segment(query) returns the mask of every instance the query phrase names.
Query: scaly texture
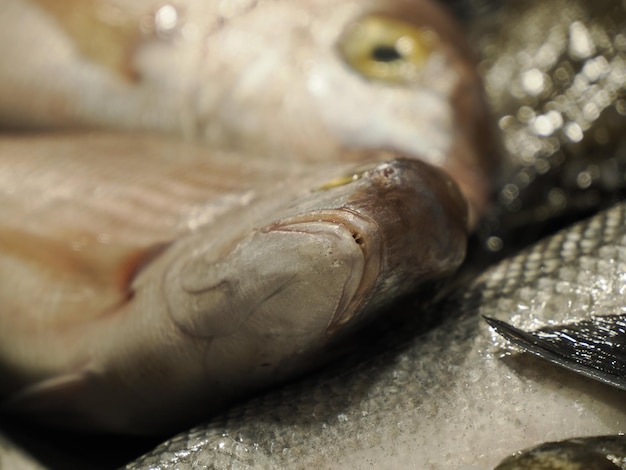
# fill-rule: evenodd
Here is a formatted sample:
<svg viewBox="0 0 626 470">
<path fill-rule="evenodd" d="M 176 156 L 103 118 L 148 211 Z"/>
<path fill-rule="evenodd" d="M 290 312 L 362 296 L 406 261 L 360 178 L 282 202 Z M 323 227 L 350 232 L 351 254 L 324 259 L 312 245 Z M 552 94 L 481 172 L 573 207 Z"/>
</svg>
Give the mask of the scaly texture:
<svg viewBox="0 0 626 470">
<path fill-rule="evenodd" d="M 621 205 L 553 236 L 488 270 L 469 289 L 435 306 L 426 315 L 443 315 L 446 319 L 432 331 L 420 334 L 421 324 L 415 321 L 409 332 L 388 331 L 376 346 L 371 347 L 380 353 L 371 357 L 365 352 L 361 364 L 342 367 L 248 403 L 207 424 L 164 444 L 129 468 L 214 468 L 223 469 L 246 468 L 490 468 L 512 451 L 555 437 L 616 433 L 626 428 L 622 391 L 584 379 L 537 360 L 507 354 L 505 344 L 481 319 L 481 315 L 504 319 L 524 329 L 553 322 L 611 314 L 621 305 L 621 290 L 626 269 L 626 205 Z"/>
</svg>

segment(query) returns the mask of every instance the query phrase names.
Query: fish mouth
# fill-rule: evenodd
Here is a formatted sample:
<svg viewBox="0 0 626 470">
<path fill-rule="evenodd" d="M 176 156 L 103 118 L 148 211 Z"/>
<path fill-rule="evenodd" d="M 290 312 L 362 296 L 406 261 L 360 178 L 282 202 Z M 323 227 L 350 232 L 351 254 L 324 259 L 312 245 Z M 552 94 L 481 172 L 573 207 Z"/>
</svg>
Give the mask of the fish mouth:
<svg viewBox="0 0 626 470">
<path fill-rule="evenodd" d="M 334 237 L 331 243 L 342 253 L 343 267 L 350 267 L 335 278 L 344 283 L 341 295 L 335 290 L 336 301 L 326 328 L 326 336 L 333 337 L 348 332 L 377 316 L 382 308 L 401 296 L 416 292 L 420 287 L 444 278 L 456 270 L 464 258 L 467 238 L 468 215 L 467 204 L 455 183 L 442 171 L 419 161 L 405 158 L 397 158 L 392 160 L 372 162 L 368 165 L 355 168 L 349 175 L 333 179 L 314 193 L 310 204 L 300 207 L 299 214 L 281 219 L 266 228 L 268 233 L 315 234 L 315 239 L 292 240 L 288 243 L 323 244 L 322 238 Z M 311 290 L 329 284 L 321 280 L 317 272 L 332 271 L 327 267 L 336 261 L 326 256 L 310 256 L 304 266 Z M 330 304 L 318 295 L 316 299 L 327 306 L 323 316 L 328 314 Z"/>
<path fill-rule="evenodd" d="M 315 211 L 281 220 L 266 228 L 266 232 L 301 233 L 325 238 L 342 253 L 329 253 L 325 261 L 338 266 L 349 264 L 349 268 L 344 274 L 344 284 L 342 293 L 328 322 L 325 333 L 331 336 L 353 320 L 360 311 L 360 307 L 369 296 L 377 282 L 383 266 L 383 249 L 379 226 L 373 219 L 348 208 L 340 208 Z"/>
</svg>

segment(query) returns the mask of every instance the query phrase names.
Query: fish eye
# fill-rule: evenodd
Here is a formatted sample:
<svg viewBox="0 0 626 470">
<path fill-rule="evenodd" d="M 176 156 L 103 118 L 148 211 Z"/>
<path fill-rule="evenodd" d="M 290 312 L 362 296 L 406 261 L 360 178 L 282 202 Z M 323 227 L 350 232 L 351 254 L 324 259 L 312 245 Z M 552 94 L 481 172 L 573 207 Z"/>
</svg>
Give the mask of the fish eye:
<svg viewBox="0 0 626 470">
<path fill-rule="evenodd" d="M 430 54 L 436 45 L 437 36 L 431 29 L 424 27 L 417 27 L 409 23 L 379 14 L 371 14 L 362 17 L 350 26 L 340 38 L 337 45 L 339 53 L 346 63 L 354 70 L 366 78 L 394 83 L 405 83 L 415 79 Z"/>
</svg>

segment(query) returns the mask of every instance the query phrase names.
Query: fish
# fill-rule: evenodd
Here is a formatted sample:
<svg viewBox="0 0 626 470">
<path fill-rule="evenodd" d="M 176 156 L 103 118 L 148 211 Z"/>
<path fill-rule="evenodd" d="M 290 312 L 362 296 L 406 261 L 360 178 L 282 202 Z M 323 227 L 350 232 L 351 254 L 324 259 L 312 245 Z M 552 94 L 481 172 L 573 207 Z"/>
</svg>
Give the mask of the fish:
<svg viewBox="0 0 626 470">
<path fill-rule="evenodd" d="M 518 328 L 571 318 L 584 318 L 593 307 L 596 316 L 612 313 L 619 291 L 625 266 L 619 252 L 624 252 L 626 205 L 621 204 L 547 238 L 484 272 L 466 289 L 435 304 L 404 326 L 404 334 L 393 327 L 368 342 L 370 350 L 318 375 L 253 400 L 163 444 L 126 468 L 236 468 L 307 468 L 314 465 L 324 468 L 446 468 L 489 469 L 518 449 L 557 438 L 623 433 L 626 422 L 624 391 L 569 372 L 533 357 L 512 353 L 483 319 L 483 315 L 513 322 Z M 424 328 L 424 318 L 433 318 L 436 327 Z"/>
<path fill-rule="evenodd" d="M 0 89 L 11 90 L 0 97 L 0 126 L 18 130 L 33 128 L 103 128 L 111 130 L 154 132 L 204 141 L 208 146 L 248 154 L 303 160 L 338 161 L 357 158 L 350 149 L 386 149 L 445 168 L 461 187 L 478 219 L 489 198 L 491 172 L 497 161 L 491 147 L 489 117 L 471 49 L 451 16 L 431 0 L 379 0 L 334 2 L 330 0 L 270 1 L 162 1 L 73 0 L 60 3 L 47 0 L 6 0 L 0 24 L 3 64 L 0 68 Z M 406 38 L 400 54 L 395 48 L 400 38 Z M 396 53 L 395 57 L 376 56 L 377 51 Z M 22 23 L 32 25 L 28 30 L 15 26 Z"/>
<path fill-rule="evenodd" d="M 350 174 L 347 182 L 324 184 L 337 172 L 337 166 L 283 168 L 284 185 L 276 182 L 277 173 L 263 160 L 256 171 L 248 156 L 244 166 L 231 155 L 207 159 L 205 147 L 196 147 L 90 134 L 83 136 L 4 139 L 0 144 L 3 223 L 0 232 L 3 286 L 0 292 L 5 313 L 0 320 L 3 411 L 22 414 L 59 425 L 113 432 L 165 432 L 197 419 L 201 408 L 209 415 L 250 391 L 282 380 L 319 362 L 350 330 L 417 285 L 440 280 L 456 270 L 464 257 L 467 232 L 467 203 L 447 174 L 418 160 L 400 159 L 377 162 Z M 270 190 L 250 183 L 250 178 L 271 184 Z M 417 229 L 428 220 L 429 230 Z M 90 152 L 75 156 L 88 146 Z"/>
<path fill-rule="evenodd" d="M 226 2 L 186 2 L 176 6 L 181 19 L 166 38 L 157 31 L 164 11 L 154 5 L 103 1 L 59 2 L 11 0 L 0 18 L 3 33 L 15 39 L 0 70 L 1 110 L 8 130 L 0 140 L 0 203 L 3 213 L 0 240 L 3 314 L 0 318 L 0 370 L 4 378 L 0 391 L 2 411 L 52 425 L 115 433 L 159 433 L 181 428 L 261 388 L 281 382 L 329 360 L 348 336 L 396 299 L 449 277 L 464 259 L 467 235 L 484 208 L 491 157 L 486 131 L 486 109 L 478 76 L 453 21 L 431 2 L 397 0 L 335 6 L 329 18 L 329 1 L 254 2 L 239 12 L 226 11 Z M 287 28 L 285 50 L 276 47 L 276 28 L 264 18 L 282 19 Z M 46 34 L 26 36 L 12 27 L 19 19 L 39 25 Z M 163 114 L 179 120 L 167 128 L 152 125 L 144 117 Z M 202 131 L 183 142 L 172 137 L 190 134 L 181 123 L 191 120 Z M 363 94 L 378 96 L 366 118 L 361 111 Z M 163 66 L 176 68 L 176 89 L 168 88 Z M 197 22 L 207 15 L 221 18 L 218 31 Z M 180 103 L 196 95 L 200 107 L 189 114 Z M 27 61 L 11 61 L 9 56 L 30 46 Z M 200 44 L 182 33 L 195 28 L 203 39 Z M 191 70 L 177 63 L 188 55 L 196 60 Z M 160 51 L 156 59 L 144 61 L 154 46 Z M 141 30 L 147 17 L 156 23 Z M 198 56 L 199 45 L 211 50 Z"/>
<path fill-rule="evenodd" d="M 618 470 L 626 468 L 626 440 L 623 435 L 618 436 L 602 436 L 568 440 L 543 444 L 535 448 L 526 450 L 508 458 L 499 465 L 495 470 L 516 470 L 533 469 L 537 470 L 559 468 L 564 470 L 603 469 L 608 469 Z"/>
<path fill-rule="evenodd" d="M 559 249 L 565 247 L 568 230 L 554 237 L 552 244 L 537 245 L 485 273 L 479 281 L 449 297 L 446 291 L 429 310 L 410 302 L 408 309 L 420 317 L 397 328 L 373 328 L 358 353 L 320 374 L 247 403 L 169 441 L 134 463 L 129 468 L 168 468 L 190 466 L 210 468 L 246 467 L 273 468 L 289 462 L 294 467 L 316 464 L 325 468 L 389 467 L 397 463 L 416 468 L 478 468 L 492 466 L 514 450 L 549 439 L 575 435 L 617 433 L 623 426 L 622 392 L 523 357 L 508 361 L 508 351 L 481 319 L 480 314 L 508 321 L 525 329 L 528 325 L 517 322 L 530 317 L 515 313 L 515 300 L 524 300 L 569 271 L 559 270 L 544 273 L 525 260 L 544 259 L 559 267 Z M 499 123 L 505 137 L 505 149 L 514 157 L 524 157 L 524 143 L 541 144 L 538 155 L 526 155 L 521 169 L 509 177 L 498 197 L 506 219 L 515 221 L 508 236 L 503 234 L 504 221 L 496 225 L 497 232 L 485 239 L 485 247 L 498 252 L 499 243 L 516 245 L 515 231 L 529 224 L 528 209 L 507 183 L 515 184 L 519 193 L 546 174 L 560 173 L 563 165 L 546 144 L 554 144 L 554 135 L 537 134 L 537 126 L 544 120 L 526 119 L 513 108 Z M 548 44 L 558 41 L 571 24 L 589 25 L 588 10 L 580 3 L 543 7 L 531 2 L 522 31 L 533 32 L 547 21 L 558 23 Z M 589 231 L 585 256 L 597 256 L 593 250 L 599 244 L 615 245 L 617 234 L 609 220 L 619 219 L 624 209 L 620 206 L 589 224 L 609 229 L 607 238 L 599 241 L 597 232 Z M 583 150 L 606 118 L 603 107 L 582 134 L 586 137 L 578 147 L 571 138 L 567 146 Z M 555 196 L 539 206 L 545 219 L 561 212 L 570 204 Z M 507 62 L 498 41 L 489 36 L 492 53 L 505 61 L 490 68 L 493 57 L 486 46 L 484 68 L 495 71 Z M 487 90 L 498 104 L 498 83 L 519 80 L 516 69 L 503 81 L 487 75 Z M 593 189 L 607 181 L 591 172 L 586 175 L 590 185 L 577 189 Z M 599 142 L 615 143 L 611 129 L 604 129 L 611 139 L 591 139 L 606 155 L 612 152 Z M 550 321 L 554 311 L 533 311 L 530 321 Z M 620 62 L 621 54 L 608 46 L 599 56 Z M 600 76 L 602 87 L 620 82 L 612 74 Z M 521 64 L 522 72 L 533 70 L 534 63 L 511 61 L 513 68 Z M 619 114 L 619 98 L 605 107 Z M 551 8 L 560 8 L 561 16 L 550 15 Z M 614 7 L 612 18 L 620 18 L 620 8 Z M 591 97 L 582 103 L 602 104 Z M 620 33 L 607 28 L 614 40 Z M 540 219 L 541 211 L 535 211 L 531 219 Z M 548 93 L 540 98 L 549 101 L 554 95 Z M 602 34 L 604 22 L 593 31 Z M 580 70 L 570 71 L 568 77 L 577 76 Z M 541 64 L 549 70 L 555 63 Z M 532 83 L 533 74 L 523 75 Z M 522 101 L 534 98 L 523 94 Z M 607 7 L 599 1 L 595 8 Z M 524 45 L 532 50 L 533 41 Z M 520 30 L 510 29 L 513 36 Z"/>
</svg>

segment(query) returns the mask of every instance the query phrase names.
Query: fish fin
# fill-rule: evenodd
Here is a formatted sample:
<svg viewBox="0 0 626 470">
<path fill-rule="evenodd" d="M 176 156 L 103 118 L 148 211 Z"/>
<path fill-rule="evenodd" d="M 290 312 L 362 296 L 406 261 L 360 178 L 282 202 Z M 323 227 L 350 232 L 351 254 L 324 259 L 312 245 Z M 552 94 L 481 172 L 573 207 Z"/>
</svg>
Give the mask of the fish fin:
<svg viewBox="0 0 626 470">
<path fill-rule="evenodd" d="M 601 316 L 565 325 L 552 326 L 532 332 L 526 332 L 500 320 L 484 317 L 488 324 L 498 333 L 518 347 L 539 357 L 569 370 L 626 391 L 626 353 L 623 348 L 626 343 L 626 315 L 614 315 L 612 316 Z"/>
<path fill-rule="evenodd" d="M 77 369 L 61 375 L 51 377 L 28 385 L 7 398 L 0 402 L 0 412 L 17 415 L 22 419 L 31 419 L 39 423 L 70 429 L 105 429 L 110 428 L 123 429 L 127 424 L 128 417 L 123 407 L 117 407 L 120 397 L 112 393 L 106 385 L 108 378 L 104 379 L 101 372 L 89 362 L 81 366 Z M 94 409 L 101 410 L 94 414 Z"/>
<path fill-rule="evenodd" d="M 494 470 L 535 469 L 553 469 L 557 468 L 580 469 L 613 470 L 623 469 L 624 466 L 615 462 L 622 462 L 626 454 L 626 436 L 620 435 L 603 435 L 598 436 L 583 437 L 554 442 L 547 442 L 534 447 L 521 450 L 504 459 Z"/>
</svg>

